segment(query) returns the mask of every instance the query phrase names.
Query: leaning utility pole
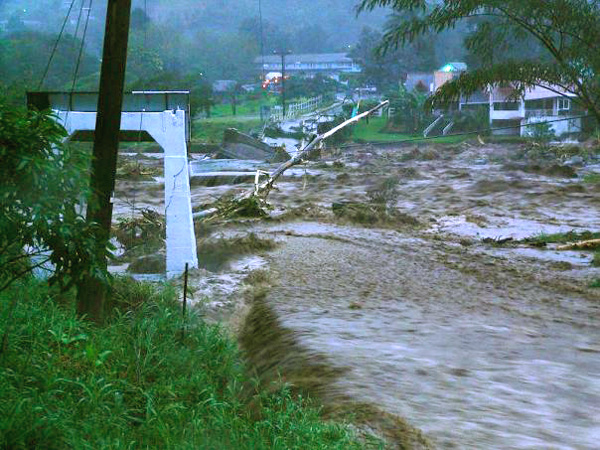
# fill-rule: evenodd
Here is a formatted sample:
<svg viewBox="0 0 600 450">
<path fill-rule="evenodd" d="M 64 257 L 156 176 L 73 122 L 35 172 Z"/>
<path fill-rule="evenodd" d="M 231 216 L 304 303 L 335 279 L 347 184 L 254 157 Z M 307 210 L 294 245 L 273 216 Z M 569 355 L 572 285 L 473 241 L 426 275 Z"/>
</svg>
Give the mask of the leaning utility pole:
<svg viewBox="0 0 600 450">
<path fill-rule="evenodd" d="M 108 0 L 97 112 L 90 183 L 91 193 L 88 201 L 86 218 L 88 223 L 94 222 L 99 225 L 94 232 L 94 250 L 100 262 L 106 270 L 108 253 L 107 246 L 109 241 L 112 217 L 112 206 L 111 199 L 114 189 L 125 76 L 130 19 L 131 0 Z M 104 302 L 107 289 L 100 279 L 88 273 L 78 286 L 77 301 L 78 314 L 86 315 L 97 323 L 102 320 Z"/>
</svg>

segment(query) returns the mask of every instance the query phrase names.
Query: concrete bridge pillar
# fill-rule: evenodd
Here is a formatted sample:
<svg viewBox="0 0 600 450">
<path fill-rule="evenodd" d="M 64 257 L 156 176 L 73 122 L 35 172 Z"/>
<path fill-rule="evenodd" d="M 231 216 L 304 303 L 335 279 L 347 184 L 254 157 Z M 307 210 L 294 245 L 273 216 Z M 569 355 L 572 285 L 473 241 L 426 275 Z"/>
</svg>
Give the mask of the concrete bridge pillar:
<svg viewBox="0 0 600 450">
<path fill-rule="evenodd" d="M 167 254 L 166 259 L 167 277 L 170 278 L 181 275 L 184 271 L 186 262 L 192 268 L 198 268 L 196 244 L 192 211 L 186 139 L 186 110 L 166 110 L 161 112 L 123 112 L 121 120 L 121 131 L 130 131 L 137 132 L 146 131 L 164 150 L 165 205 L 166 227 L 166 244 Z M 57 116 L 70 136 L 79 131 L 95 130 L 96 112 L 66 111 L 58 111 Z"/>
</svg>

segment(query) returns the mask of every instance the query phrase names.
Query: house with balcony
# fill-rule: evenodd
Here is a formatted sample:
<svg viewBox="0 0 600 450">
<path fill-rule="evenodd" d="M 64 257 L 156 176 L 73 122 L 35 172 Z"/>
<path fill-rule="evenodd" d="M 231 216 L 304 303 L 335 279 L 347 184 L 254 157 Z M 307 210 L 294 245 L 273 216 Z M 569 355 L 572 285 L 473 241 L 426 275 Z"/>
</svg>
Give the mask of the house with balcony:
<svg viewBox="0 0 600 450">
<path fill-rule="evenodd" d="M 514 89 L 510 87 L 497 87 L 476 93 L 468 98 L 461 98 L 459 105 L 459 110 L 473 109 L 474 107 L 486 105 L 489 109 L 489 122 L 491 128 L 504 128 L 506 129 L 495 130 L 493 134 L 529 136 L 533 133 L 534 127 L 528 125 L 543 122 L 549 122 L 550 127 L 556 136 L 574 133 L 581 131 L 581 119 L 576 117 L 583 112 L 576 107 L 572 99 L 577 96 L 555 86 L 537 86 L 526 89 L 524 93 L 516 98 Z"/>
<path fill-rule="evenodd" d="M 285 55 L 285 73 L 292 76 L 297 75 L 311 77 L 317 74 L 321 74 L 338 80 L 341 73 L 360 73 L 362 68 L 351 58 L 344 53 L 324 53 L 322 54 L 291 54 Z M 282 72 L 282 59 L 280 55 L 271 55 L 267 56 L 260 56 L 255 59 L 255 64 L 265 72 Z"/>
</svg>

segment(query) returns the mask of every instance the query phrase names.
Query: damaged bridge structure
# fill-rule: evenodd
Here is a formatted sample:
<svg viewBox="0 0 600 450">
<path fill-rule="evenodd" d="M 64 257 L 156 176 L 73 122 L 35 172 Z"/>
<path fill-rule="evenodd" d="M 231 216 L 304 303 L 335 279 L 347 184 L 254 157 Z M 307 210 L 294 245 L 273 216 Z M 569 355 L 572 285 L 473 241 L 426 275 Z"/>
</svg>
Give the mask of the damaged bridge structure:
<svg viewBox="0 0 600 450">
<path fill-rule="evenodd" d="M 198 262 L 192 212 L 187 149 L 189 144 L 191 127 L 189 91 L 136 91 L 124 94 L 119 137 L 121 141 L 141 141 L 158 143 L 164 151 L 165 205 L 166 229 L 166 263 L 167 277 L 171 278 L 184 273 L 186 264 L 191 268 L 198 268 Z M 68 135 L 67 139 L 75 141 L 93 141 L 97 115 L 98 93 L 92 92 L 29 92 L 27 104 L 40 110 L 49 109 L 53 110 L 59 123 L 66 129 Z"/>
</svg>

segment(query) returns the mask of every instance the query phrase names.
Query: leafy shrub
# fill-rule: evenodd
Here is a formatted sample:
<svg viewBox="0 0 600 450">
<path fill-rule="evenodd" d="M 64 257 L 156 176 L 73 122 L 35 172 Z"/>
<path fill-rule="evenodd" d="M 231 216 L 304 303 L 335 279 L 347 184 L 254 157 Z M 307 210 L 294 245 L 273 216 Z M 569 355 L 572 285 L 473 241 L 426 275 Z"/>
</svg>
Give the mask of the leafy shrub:
<svg viewBox="0 0 600 450">
<path fill-rule="evenodd" d="M 235 343 L 219 326 L 205 324 L 193 312 L 187 324 L 182 320 L 175 292 L 170 286 L 158 286 L 122 279 L 113 284 L 112 302 L 113 312 L 106 327 L 98 328 L 77 317 L 70 304 L 58 304 L 55 291 L 35 282 L 29 282 L 0 294 L 0 317 L 5 317 L 11 298 L 18 295 L 19 301 L 12 322 L 12 330 L 7 348 L 0 358 L 0 448 L 22 449 L 29 448 L 60 449 L 200 448 L 221 449 L 357 449 L 361 447 L 346 427 L 323 421 L 318 410 L 304 398 L 292 395 L 288 387 L 280 384 L 272 389 L 263 389 L 248 376 Z M 0 334 L 6 329 L 8 321 L 1 320 Z M 181 331 L 185 325 L 187 329 L 183 338 Z"/>
<path fill-rule="evenodd" d="M 66 288 L 72 285 L 87 271 L 95 267 L 95 273 L 100 275 L 104 273 L 98 264 L 92 233 L 93 226 L 86 223 L 80 206 L 86 202 L 88 189 L 88 158 L 74 148 L 63 146 L 62 141 L 66 133 L 49 112 L 40 112 L 8 107 L 0 101 L 0 178 L 2 182 L 0 189 L 0 291 L 38 266 L 50 263 L 55 267 L 51 280 Z M 23 261 L 32 262 L 25 268 Z"/>
</svg>

